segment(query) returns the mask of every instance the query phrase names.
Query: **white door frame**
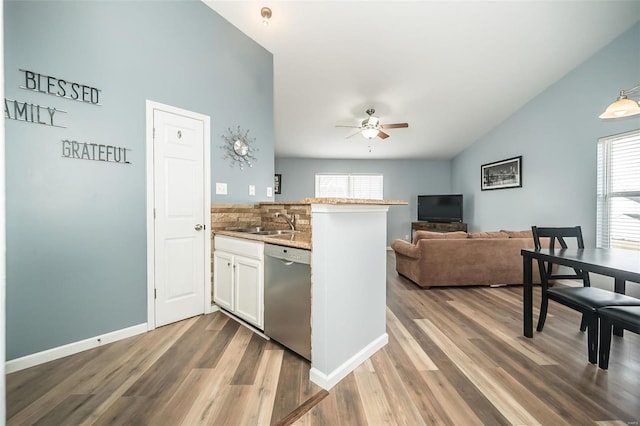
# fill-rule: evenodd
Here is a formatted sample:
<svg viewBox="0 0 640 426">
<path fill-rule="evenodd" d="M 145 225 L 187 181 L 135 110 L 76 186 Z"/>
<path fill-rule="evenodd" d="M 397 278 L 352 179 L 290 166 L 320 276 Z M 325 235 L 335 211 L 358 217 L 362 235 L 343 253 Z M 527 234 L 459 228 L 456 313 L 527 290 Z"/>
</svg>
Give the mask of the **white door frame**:
<svg viewBox="0 0 640 426">
<path fill-rule="evenodd" d="M 206 234 L 211 235 L 211 188 L 210 133 L 210 117 L 205 115 L 152 101 L 146 99 L 146 212 L 147 236 L 147 330 L 156 329 L 155 312 L 155 267 L 154 263 L 155 257 L 154 196 L 154 138 L 153 131 L 154 110 L 161 110 L 169 113 L 181 115 L 203 121 L 204 125 L 204 157 L 203 161 L 204 173 L 204 209 L 203 214 Z M 211 238 L 205 238 L 204 257 L 204 313 L 212 312 L 211 299 Z"/>
</svg>

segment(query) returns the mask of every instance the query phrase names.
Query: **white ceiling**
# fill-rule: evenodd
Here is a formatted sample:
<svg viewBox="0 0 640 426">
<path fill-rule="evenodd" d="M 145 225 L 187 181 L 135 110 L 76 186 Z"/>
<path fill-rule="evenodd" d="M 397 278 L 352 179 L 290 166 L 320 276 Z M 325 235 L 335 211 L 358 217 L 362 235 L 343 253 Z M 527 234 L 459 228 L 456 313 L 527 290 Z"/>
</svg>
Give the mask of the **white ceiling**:
<svg viewBox="0 0 640 426">
<path fill-rule="evenodd" d="M 219 1 L 203 0 L 214 10 L 274 55 L 274 90 L 275 152 L 278 157 L 339 158 L 355 159 L 404 158 L 445 159 L 451 158 L 488 132 L 537 95 L 640 20 L 640 1 L 559 1 Z M 409 128 L 388 130 L 389 138 L 370 142 L 360 135 L 347 139 L 354 129 L 336 128 L 335 124 L 358 125 L 369 107 L 374 107 L 382 123 L 409 122 Z M 268 27 L 261 25 L 260 9 L 264 6 L 272 8 L 273 16 Z"/>
</svg>

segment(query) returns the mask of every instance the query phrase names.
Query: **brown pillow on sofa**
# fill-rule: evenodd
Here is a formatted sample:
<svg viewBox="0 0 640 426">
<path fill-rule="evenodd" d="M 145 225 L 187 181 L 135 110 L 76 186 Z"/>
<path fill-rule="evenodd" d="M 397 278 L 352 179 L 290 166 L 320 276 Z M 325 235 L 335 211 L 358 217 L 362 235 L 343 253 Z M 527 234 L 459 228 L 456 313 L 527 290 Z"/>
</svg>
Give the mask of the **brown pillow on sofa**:
<svg viewBox="0 0 640 426">
<path fill-rule="evenodd" d="M 500 231 L 497 231 L 493 232 L 480 232 L 470 233 L 468 234 L 469 238 L 491 238 L 498 239 L 496 238 L 505 239 L 509 238 L 509 234 L 505 232 Z"/>
<path fill-rule="evenodd" d="M 500 231 L 509 234 L 509 238 L 533 238 L 532 232 L 531 230 L 517 231 L 502 230 Z"/>
<path fill-rule="evenodd" d="M 421 239 L 467 239 L 467 233 L 462 231 L 449 232 L 441 233 L 429 231 L 416 231 L 414 235 L 414 243 Z"/>
</svg>

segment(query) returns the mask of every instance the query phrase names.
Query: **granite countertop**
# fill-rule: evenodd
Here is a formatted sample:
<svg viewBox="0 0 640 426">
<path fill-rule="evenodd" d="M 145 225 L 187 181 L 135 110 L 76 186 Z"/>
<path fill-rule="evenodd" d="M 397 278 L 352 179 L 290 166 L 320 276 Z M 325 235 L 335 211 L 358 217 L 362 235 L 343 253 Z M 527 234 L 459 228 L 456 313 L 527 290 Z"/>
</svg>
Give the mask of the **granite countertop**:
<svg viewBox="0 0 640 426">
<path fill-rule="evenodd" d="M 311 250 L 311 232 L 298 232 L 294 234 L 286 235 L 260 235 L 243 232 L 240 232 L 228 230 L 221 230 L 219 231 L 214 231 L 214 235 L 223 235 L 233 237 L 265 242 L 266 243 Z"/>
<path fill-rule="evenodd" d="M 364 199 L 342 198 L 315 198 L 309 197 L 300 201 L 268 202 L 261 202 L 260 205 L 299 205 L 322 204 L 352 204 L 375 205 L 407 205 L 407 201 L 395 200 L 380 200 Z"/>
</svg>

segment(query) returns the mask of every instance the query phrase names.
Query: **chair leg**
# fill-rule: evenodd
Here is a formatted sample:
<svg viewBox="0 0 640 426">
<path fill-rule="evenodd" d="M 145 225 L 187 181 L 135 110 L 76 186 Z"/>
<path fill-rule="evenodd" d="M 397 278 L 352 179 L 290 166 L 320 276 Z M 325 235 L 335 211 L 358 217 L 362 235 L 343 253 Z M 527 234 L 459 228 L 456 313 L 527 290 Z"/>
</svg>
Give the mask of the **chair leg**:
<svg viewBox="0 0 640 426">
<path fill-rule="evenodd" d="M 588 348 L 588 352 L 589 362 L 593 364 L 597 364 L 598 346 L 598 317 L 594 314 L 582 314 L 587 318 Z"/>
<path fill-rule="evenodd" d="M 600 317 L 600 331 L 599 354 L 599 367 L 602 369 L 608 369 L 610 351 L 612 335 L 612 325 L 610 321 L 606 318 Z"/>
<path fill-rule="evenodd" d="M 587 319 L 584 313 L 581 320 L 580 331 L 584 332 L 587 328 Z"/>
<path fill-rule="evenodd" d="M 619 326 L 613 326 L 613 334 L 616 336 L 623 337 L 623 328 Z"/>
<path fill-rule="evenodd" d="M 548 298 L 543 295 L 540 310 L 539 318 L 537 326 L 537 331 L 540 332 L 543 330 L 546 318 L 548 307 Z"/>
</svg>

